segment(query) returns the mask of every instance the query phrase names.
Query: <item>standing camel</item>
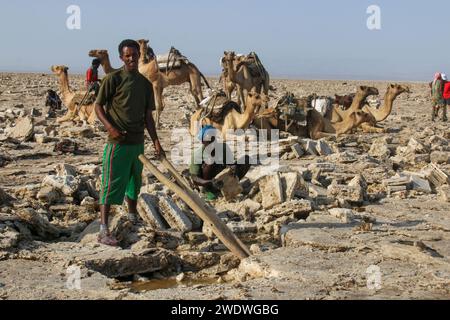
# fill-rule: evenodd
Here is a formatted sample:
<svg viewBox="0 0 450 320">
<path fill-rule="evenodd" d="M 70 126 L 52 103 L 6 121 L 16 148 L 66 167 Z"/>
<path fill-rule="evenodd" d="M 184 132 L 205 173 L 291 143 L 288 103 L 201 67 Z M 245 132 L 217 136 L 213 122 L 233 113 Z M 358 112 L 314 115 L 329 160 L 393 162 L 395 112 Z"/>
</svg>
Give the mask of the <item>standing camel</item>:
<svg viewBox="0 0 450 320">
<path fill-rule="evenodd" d="M 90 58 L 91 57 L 97 58 L 99 59 L 105 74 L 107 74 L 117 70 L 111 66 L 109 55 L 107 50 L 101 49 L 97 49 L 93 50 L 90 50 L 88 54 Z"/>
<path fill-rule="evenodd" d="M 167 72 L 161 72 L 158 67 L 157 58 L 152 49 L 148 45 L 149 40 L 141 39 L 137 41 L 140 46 L 140 51 L 139 70 L 152 84 L 154 90 L 156 106 L 156 117 L 155 121 L 158 127 L 159 126 L 160 116 L 164 108 L 163 93 L 164 88 L 173 85 L 179 85 L 188 82 L 190 86 L 190 91 L 196 103 L 197 109 L 204 98 L 201 86 L 201 79 L 203 79 L 207 87 L 210 88 L 209 84 L 204 76 L 194 64 L 190 62 L 182 62 L 180 67 Z"/>
<path fill-rule="evenodd" d="M 225 68 L 229 81 L 237 85 L 239 99 L 243 102 L 247 93 L 254 89 L 257 93 L 261 93 L 262 88 L 265 95 L 268 95 L 269 87 L 269 75 L 265 69 L 261 65 L 261 71 L 259 76 L 253 76 L 250 71 L 245 58 L 240 61 L 236 57 L 236 55 L 234 51 L 229 52 L 225 51 L 224 54 L 223 61 L 227 68 Z"/>
</svg>

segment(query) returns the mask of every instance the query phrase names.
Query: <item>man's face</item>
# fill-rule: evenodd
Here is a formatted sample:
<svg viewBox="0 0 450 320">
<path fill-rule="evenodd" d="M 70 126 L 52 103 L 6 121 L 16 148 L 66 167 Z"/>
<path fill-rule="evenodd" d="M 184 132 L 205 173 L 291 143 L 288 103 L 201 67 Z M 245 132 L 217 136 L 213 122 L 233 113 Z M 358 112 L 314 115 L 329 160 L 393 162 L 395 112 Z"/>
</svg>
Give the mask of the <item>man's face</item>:
<svg viewBox="0 0 450 320">
<path fill-rule="evenodd" d="M 128 71 L 137 71 L 138 69 L 139 52 L 136 48 L 132 47 L 124 47 L 122 50 L 122 54 L 119 58 L 124 62 L 125 66 Z"/>
</svg>

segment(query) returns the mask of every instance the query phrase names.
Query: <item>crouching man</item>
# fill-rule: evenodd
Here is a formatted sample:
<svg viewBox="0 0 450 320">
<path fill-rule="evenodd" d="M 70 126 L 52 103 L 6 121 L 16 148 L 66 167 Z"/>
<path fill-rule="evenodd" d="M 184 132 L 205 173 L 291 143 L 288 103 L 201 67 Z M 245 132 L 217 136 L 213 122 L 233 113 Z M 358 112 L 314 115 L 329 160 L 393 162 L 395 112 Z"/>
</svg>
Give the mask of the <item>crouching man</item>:
<svg viewBox="0 0 450 320">
<path fill-rule="evenodd" d="M 220 192 L 221 186 L 217 184 L 214 178 L 220 173 L 227 168 L 231 168 L 234 175 L 240 180 L 246 175 L 250 168 L 250 158 L 247 156 L 234 163 L 233 153 L 226 143 L 219 142 L 216 138 L 219 136 L 218 130 L 211 126 L 205 126 L 200 131 L 197 138 L 202 142 L 202 146 L 195 151 L 192 156 L 189 171 L 191 177 L 194 184 L 203 188 L 203 191 L 208 201 L 215 200 Z"/>
</svg>

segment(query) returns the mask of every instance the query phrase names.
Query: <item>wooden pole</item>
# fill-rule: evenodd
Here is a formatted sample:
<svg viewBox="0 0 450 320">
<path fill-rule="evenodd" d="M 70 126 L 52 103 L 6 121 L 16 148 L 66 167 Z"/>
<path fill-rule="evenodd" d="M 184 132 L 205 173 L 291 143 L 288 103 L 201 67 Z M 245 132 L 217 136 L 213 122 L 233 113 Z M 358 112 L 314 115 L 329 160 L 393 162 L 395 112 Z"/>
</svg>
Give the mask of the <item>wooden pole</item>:
<svg viewBox="0 0 450 320">
<path fill-rule="evenodd" d="M 241 259 L 247 258 L 250 254 L 248 249 L 231 231 L 217 215 L 208 209 L 201 198 L 196 194 L 192 192 L 183 190 L 180 186 L 171 181 L 154 166 L 144 155 L 140 155 L 139 158 L 144 165 L 159 181 L 165 185 L 182 199 L 203 221 L 209 225 L 214 233 L 231 252 Z"/>
<path fill-rule="evenodd" d="M 176 180 L 179 185 L 185 189 L 185 190 L 191 192 L 189 193 L 194 193 L 194 192 L 187 181 L 183 178 L 173 166 L 170 161 L 169 161 L 164 157 L 162 157 L 161 162 L 166 169 L 171 173 Z"/>
</svg>

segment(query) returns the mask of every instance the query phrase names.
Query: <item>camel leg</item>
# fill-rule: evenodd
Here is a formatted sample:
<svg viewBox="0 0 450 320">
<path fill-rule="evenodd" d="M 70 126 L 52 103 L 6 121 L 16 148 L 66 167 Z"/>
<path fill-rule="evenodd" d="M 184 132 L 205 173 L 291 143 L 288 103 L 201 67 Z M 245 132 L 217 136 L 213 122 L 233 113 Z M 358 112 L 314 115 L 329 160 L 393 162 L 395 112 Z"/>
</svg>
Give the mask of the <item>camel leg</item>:
<svg viewBox="0 0 450 320">
<path fill-rule="evenodd" d="M 319 131 L 315 133 L 314 133 L 311 138 L 314 140 L 318 140 L 324 138 L 332 136 L 334 136 L 336 135 L 332 133 L 328 133 Z"/>
<path fill-rule="evenodd" d="M 368 123 L 364 123 L 360 125 L 362 126 L 361 127 L 363 131 L 363 132 L 368 133 L 385 133 L 385 129 L 383 128 L 379 128 L 375 126 Z"/>
<path fill-rule="evenodd" d="M 240 86 L 238 86 L 238 91 L 239 101 L 240 99 L 239 104 L 241 107 L 241 111 L 244 112 L 245 110 L 245 99 L 246 93 L 244 92 L 244 88 L 243 88 Z"/>
<path fill-rule="evenodd" d="M 156 85 L 153 86 L 155 97 L 155 99 L 156 109 L 154 113 L 154 117 L 156 126 L 156 128 L 159 128 L 160 124 L 160 116 L 164 108 L 163 95 L 163 91 L 162 86 Z"/>
<path fill-rule="evenodd" d="M 196 83 L 193 76 L 192 76 L 189 83 L 190 87 L 190 91 L 194 99 L 196 106 L 196 110 L 200 105 L 200 103 L 203 99 L 201 88 L 202 87 L 198 88 L 198 83 Z"/>
</svg>

